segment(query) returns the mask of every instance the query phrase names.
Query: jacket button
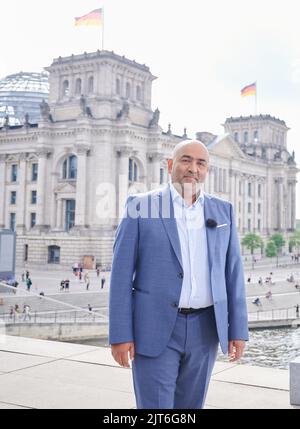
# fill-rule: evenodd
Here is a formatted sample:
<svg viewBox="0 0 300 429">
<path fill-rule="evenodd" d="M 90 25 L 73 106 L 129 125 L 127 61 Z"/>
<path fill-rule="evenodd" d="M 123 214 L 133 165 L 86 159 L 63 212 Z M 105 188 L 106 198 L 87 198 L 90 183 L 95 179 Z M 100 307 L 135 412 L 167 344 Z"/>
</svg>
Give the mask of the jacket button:
<svg viewBox="0 0 300 429">
<path fill-rule="evenodd" d="M 178 273 L 178 277 L 182 279 L 183 279 L 183 273 Z"/>
</svg>

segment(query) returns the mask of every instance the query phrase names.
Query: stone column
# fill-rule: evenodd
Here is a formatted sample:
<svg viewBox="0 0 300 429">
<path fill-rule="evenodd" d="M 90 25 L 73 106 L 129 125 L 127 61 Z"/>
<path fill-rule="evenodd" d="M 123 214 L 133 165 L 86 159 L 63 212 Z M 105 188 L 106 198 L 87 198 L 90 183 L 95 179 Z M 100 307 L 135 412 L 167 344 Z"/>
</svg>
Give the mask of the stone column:
<svg viewBox="0 0 300 429">
<path fill-rule="evenodd" d="M 48 150 L 42 150 L 37 153 L 38 157 L 38 169 L 37 192 L 37 216 L 36 227 L 40 229 L 45 229 L 45 201 L 46 185 L 47 163 L 47 156 Z"/>
<path fill-rule="evenodd" d="M 17 194 L 17 206 L 16 223 L 16 227 L 17 233 L 22 234 L 25 232 L 25 228 L 26 222 L 25 218 L 26 208 L 26 170 L 27 166 L 26 155 L 27 154 L 23 153 L 20 156 L 19 170 L 18 175 L 19 179 L 18 180 L 19 184 Z"/>
<path fill-rule="evenodd" d="M 124 212 L 124 209 L 128 194 L 128 186 L 129 164 L 129 157 L 132 151 L 131 147 L 124 146 L 116 148 L 119 158 L 119 166 L 118 170 L 119 174 L 117 178 L 117 185 L 118 189 L 117 198 L 117 212 L 120 220 Z"/>
<path fill-rule="evenodd" d="M 6 159 L 6 155 L 0 155 L 0 202 L 1 200 L 0 209 L 0 229 L 5 227 L 5 216 L 6 200 L 5 196 L 6 192 L 6 185 L 5 187 L 6 179 L 6 162 L 5 164 Z"/>
<path fill-rule="evenodd" d="M 56 221 L 56 227 L 59 231 L 60 230 L 63 228 L 62 221 L 62 216 L 63 202 L 62 198 L 58 198 L 57 200 L 57 204 Z"/>
<path fill-rule="evenodd" d="M 252 215 L 252 219 L 253 229 L 254 233 L 259 233 L 258 228 L 258 182 L 256 176 L 252 182 L 253 192 Z"/>
<path fill-rule="evenodd" d="M 271 170 L 268 166 L 267 176 L 267 180 L 266 184 L 264 197 L 265 211 L 266 214 L 265 219 L 266 219 L 265 226 L 267 234 L 270 234 L 276 226 L 275 227 L 275 222 L 274 218 L 275 207 L 273 207 L 274 202 L 273 197 L 273 186 L 274 188 L 273 180 L 271 174 Z"/>
<path fill-rule="evenodd" d="M 276 227 L 279 232 L 282 228 L 282 224 L 283 218 L 282 213 L 283 193 L 283 188 L 282 190 L 283 184 L 283 178 L 277 178 L 275 179 L 276 191 L 276 215 L 277 213 L 276 226 Z"/>
<path fill-rule="evenodd" d="M 82 146 L 83 147 L 77 147 L 77 172 L 76 193 L 76 197 L 75 220 L 75 227 L 85 228 L 86 224 L 86 201 L 87 189 L 86 185 L 87 175 L 87 148 Z"/>
<path fill-rule="evenodd" d="M 243 222 L 243 233 L 249 233 L 248 228 L 248 177 L 244 175 L 242 181 L 243 185 L 242 187 L 244 194 L 242 197 L 242 210 L 243 214 L 242 218 Z"/>
<path fill-rule="evenodd" d="M 160 170 L 161 162 L 163 158 L 163 154 L 158 152 L 153 152 L 155 153 L 147 153 L 147 156 L 152 165 L 152 175 L 150 183 L 151 187 L 151 190 L 154 189 L 158 188 L 160 185 Z"/>
<path fill-rule="evenodd" d="M 51 206 L 50 223 L 51 229 L 55 229 L 57 225 L 57 221 L 56 223 L 57 217 L 57 200 L 56 196 L 55 189 L 57 185 L 57 178 L 59 177 L 59 173 L 55 172 L 52 172 L 51 175 Z"/>
<path fill-rule="evenodd" d="M 291 227 L 294 231 L 296 228 L 296 185 L 297 181 L 295 180 L 293 180 L 292 184 L 292 188 L 291 195 L 292 193 L 291 204 Z"/>
<path fill-rule="evenodd" d="M 208 177 L 209 175 L 209 179 L 208 192 L 209 194 L 213 194 L 214 192 L 214 187 L 213 189 L 214 183 L 214 168 L 212 165 L 209 170 Z"/>
<path fill-rule="evenodd" d="M 236 191 L 235 187 L 236 179 L 236 172 L 233 172 L 235 171 L 231 169 L 229 170 L 230 190 L 230 201 L 233 205 L 236 210 Z"/>
</svg>

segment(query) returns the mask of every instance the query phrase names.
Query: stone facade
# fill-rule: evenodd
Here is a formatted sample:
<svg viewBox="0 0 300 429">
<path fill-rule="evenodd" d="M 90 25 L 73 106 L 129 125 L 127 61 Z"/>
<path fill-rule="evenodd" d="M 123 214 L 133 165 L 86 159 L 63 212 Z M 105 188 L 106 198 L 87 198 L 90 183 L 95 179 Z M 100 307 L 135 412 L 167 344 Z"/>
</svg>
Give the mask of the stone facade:
<svg viewBox="0 0 300 429">
<path fill-rule="evenodd" d="M 175 144 L 187 137 L 185 129 L 182 136 L 172 135 L 171 127 L 164 133 L 159 124 L 159 111 L 151 108 L 152 83 L 155 79 L 148 67 L 106 51 L 55 59 L 47 70 L 50 75 L 49 105 L 41 106 L 42 121 L 35 127 L 3 127 L 0 131 L 0 199 L 0 228 L 16 227 L 17 235 L 17 263 L 55 267 L 86 261 L 87 265 L 110 265 L 114 235 L 128 193 L 142 192 L 159 187 L 168 182 L 167 161 Z M 233 202 L 240 233 L 254 231 L 266 236 L 276 231 L 287 233 L 295 228 L 295 188 L 297 169 L 293 157 L 286 150 L 286 127 L 284 122 L 268 116 L 226 119 L 224 136 L 214 136 L 207 132 L 197 134 L 207 146 L 211 155 L 211 168 L 204 190 Z M 248 129 L 248 141 L 244 144 L 235 133 L 244 134 Z M 255 132 L 255 141 L 249 139 Z"/>
</svg>

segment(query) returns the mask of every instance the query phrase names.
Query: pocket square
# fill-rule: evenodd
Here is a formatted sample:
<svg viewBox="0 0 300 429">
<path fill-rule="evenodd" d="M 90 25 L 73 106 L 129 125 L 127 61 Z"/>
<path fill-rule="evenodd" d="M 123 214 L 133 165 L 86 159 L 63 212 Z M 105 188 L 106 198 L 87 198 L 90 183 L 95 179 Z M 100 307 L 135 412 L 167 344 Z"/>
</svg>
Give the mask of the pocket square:
<svg viewBox="0 0 300 429">
<path fill-rule="evenodd" d="M 217 224 L 217 228 L 219 228 L 227 226 L 227 222 L 226 224 L 218 225 Z"/>
</svg>

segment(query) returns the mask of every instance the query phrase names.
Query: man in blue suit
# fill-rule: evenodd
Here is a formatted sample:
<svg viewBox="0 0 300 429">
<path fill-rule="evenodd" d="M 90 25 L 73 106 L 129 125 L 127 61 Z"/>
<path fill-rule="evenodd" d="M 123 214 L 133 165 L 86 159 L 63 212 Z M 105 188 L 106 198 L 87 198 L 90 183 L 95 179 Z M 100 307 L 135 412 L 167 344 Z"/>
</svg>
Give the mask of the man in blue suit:
<svg viewBox="0 0 300 429">
<path fill-rule="evenodd" d="M 109 339 L 114 359 L 123 367 L 129 367 L 129 357 L 132 361 L 133 381 L 138 408 L 159 409 L 197 409 L 203 407 L 216 356 L 219 342 L 224 354 L 229 353 L 231 363 L 241 358 L 248 335 L 247 309 L 246 305 L 243 270 L 232 205 L 228 202 L 204 193 L 202 188 L 209 168 L 209 152 L 199 140 L 180 142 L 174 149 L 172 158 L 168 162 L 168 169 L 172 182 L 164 189 L 128 197 L 125 214 L 116 232 L 110 290 L 110 316 Z"/>
</svg>

